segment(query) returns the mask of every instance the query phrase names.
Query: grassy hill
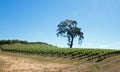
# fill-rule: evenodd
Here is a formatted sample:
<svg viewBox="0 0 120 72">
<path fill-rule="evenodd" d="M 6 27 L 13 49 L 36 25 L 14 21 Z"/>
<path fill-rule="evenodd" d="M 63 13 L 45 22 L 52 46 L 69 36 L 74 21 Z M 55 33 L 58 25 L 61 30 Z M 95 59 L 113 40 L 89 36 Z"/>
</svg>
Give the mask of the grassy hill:
<svg viewBox="0 0 120 72">
<path fill-rule="evenodd" d="M 25 72 L 23 71 L 30 72 L 67 72 L 120 72 L 120 50 L 100 49 L 96 49 L 82 48 L 61 48 L 54 46 L 51 45 L 46 43 L 40 42 L 31 42 L 16 40 L 1 40 L 0 43 L 0 72 L 20 72 Z"/>
<path fill-rule="evenodd" d="M 120 50 L 116 50 L 104 49 L 95 49 L 79 48 L 59 48 L 57 47 L 44 44 L 14 44 L 12 45 L 2 45 L 1 48 L 2 51 L 6 51 L 17 52 L 22 53 L 33 54 L 47 56 L 61 57 L 65 58 L 76 59 L 82 60 L 80 59 L 86 59 L 86 61 L 93 60 L 97 62 L 98 62 L 112 56 L 120 55 Z"/>
<path fill-rule="evenodd" d="M 0 51 L 0 72 L 25 72 L 23 71 L 28 72 L 119 72 L 120 70 L 120 59 L 119 50 L 115 50 L 99 49 L 92 49 L 74 48 L 75 49 L 67 48 L 60 48 L 43 44 L 14 44 L 12 45 L 2 45 L 2 50 L 4 51 Z M 99 60 L 101 61 L 98 61 Z"/>
</svg>

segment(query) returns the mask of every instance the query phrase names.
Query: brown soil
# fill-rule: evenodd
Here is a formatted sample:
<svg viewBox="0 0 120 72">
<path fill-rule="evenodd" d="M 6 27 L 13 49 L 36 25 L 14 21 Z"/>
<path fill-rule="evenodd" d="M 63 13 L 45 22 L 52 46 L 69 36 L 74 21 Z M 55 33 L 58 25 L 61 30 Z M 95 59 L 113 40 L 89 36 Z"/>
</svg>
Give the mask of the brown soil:
<svg viewBox="0 0 120 72">
<path fill-rule="evenodd" d="M 47 64 L 49 63 L 45 64 L 47 63 L 42 63 L 34 62 L 33 60 L 27 59 L 24 58 L 20 59 L 15 58 L 6 56 L 0 56 L 0 58 L 4 60 L 5 62 L 6 60 L 6 63 L 4 67 L 4 71 L 7 72 L 22 72 L 20 71 L 25 72 L 45 72 L 49 70 L 49 72 L 56 71 L 60 70 L 58 69 L 61 68 L 59 69 L 66 67 L 66 65 L 62 64 L 49 64 L 51 63 Z"/>
<path fill-rule="evenodd" d="M 15 54 L 11 53 L 6 53 L 2 52 L 4 53 L 0 53 L 0 57 L 1 63 L 3 60 L 4 64 L 0 66 L 3 66 L 1 67 L 0 68 L 1 69 L 2 67 L 2 72 L 120 72 L 120 56 L 116 56 L 108 58 L 102 61 L 97 63 L 95 62 L 86 62 L 86 61 L 82 63 L 79 63 L 79 61 L 76 61 L 72 63 L 71 62 L 70 64 L 68 59 L 66 64 L 66 62 L 64 59 L 63 61 L 65 61 L 64 63 L 58 62 L 53 62 L 56 60 L 52 59 L 51 58 L 53 57 L 50 57 L 50 61 L 49 58 L 45 57 L 42 58 L 41 56 L 36 56 L 35 54 L 35 58 L 38 57 L 36 58 L 40 57 L 41 60 L 37 60 L 33 58 L 30 58 L 33 56 L 20 54 L 13 53 Z M 55 59 L 58 60 L 60 59 Z"/>
<path fill-rule="evenodd" d="M 5 62 L 4 69 L 3 67 L 3 72 L 84 72 L 86 69 L 88 65 L 87 63 L 78 67 L 79 66 L 75 66 L 73 67 L 72 65 L 64 64 L 52 63 L 48 63 L 35 61 L 31 59 L 25 58 L 18 58 L 10 56 L 3 55 L 5 56 L 1 55 L 0 54 L 0 59 L 4 60 Z"/>
</svg>

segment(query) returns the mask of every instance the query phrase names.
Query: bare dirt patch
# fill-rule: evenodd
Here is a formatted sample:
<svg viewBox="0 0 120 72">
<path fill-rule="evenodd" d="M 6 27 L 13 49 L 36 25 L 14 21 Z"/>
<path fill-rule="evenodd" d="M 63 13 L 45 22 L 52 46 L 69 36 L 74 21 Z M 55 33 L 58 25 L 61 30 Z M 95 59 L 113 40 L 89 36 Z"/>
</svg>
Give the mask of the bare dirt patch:
<svg viewBox="0 0 120 72">
<path fill-rule="evenodd" d="M 3 69 L 3 72 L 85 72 L 87 69 L 89 65 L 88 63 L 87 65 L 87 63 L 83 65 L 84 64 L 77 66 L 66 64 L 52 63 L 45 62 L 41 62 L 37 61 L 27 58 L 16 57 L 4 55 L 0 55 L 0 59 L 4 60 L 5 62 Z"/>
<path fill-rule="evenodd" d="M 24 58 L 18 59 L 20 58 L 14 58 L 10 56 L 4 56 L 0 55 L 0 59 L 4 60 L 6 62 L 4 66 L 4 72 L 60 72 L 60 69 L 63 69 L 69 66 L 64 64 L 60 64 L 54 63 L 55 64 L 51 63 L 53 64 L 49 63 L 42 63 L 35 61 L 34 61 L 30 59 Z"/>
<path fill-rule="evenodd" d="M 0 71 L 1 72 L 120 72 L 120 56 L 116 56 L 106 59 L 101 62 L 98 63 L 94 62 L 81 61 L 76 60 L 74 61 L 67 59 L 66 60 L 63 58 L 45 57 L 47 56 L 30 55 L 26 55 L 24 54 L 14 53 L 0 52 L 0 58 L 1 62 L 4 62 L 4 64 L 0 65 L 0 69 L 2 69 L 2 71 Z"/>
</svg>

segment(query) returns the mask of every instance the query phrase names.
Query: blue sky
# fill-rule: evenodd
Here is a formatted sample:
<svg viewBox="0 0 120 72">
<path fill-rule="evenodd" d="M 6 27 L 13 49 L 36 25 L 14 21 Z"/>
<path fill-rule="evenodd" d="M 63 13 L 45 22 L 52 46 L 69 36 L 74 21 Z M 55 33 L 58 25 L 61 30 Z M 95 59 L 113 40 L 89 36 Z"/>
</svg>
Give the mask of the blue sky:
<svg viewBox="0 0 120 72">
<path fill-rule="evenodd" d="M 105 48 L 116 49 L 120 49 L 120 4 L 120 0 L 0 0 L 0 39 L 17 39 L 31 41 L 38 41 L 45 42 L 61 47 L 68 47 L 67 44 L 67 38 L 57 37 L 56 34 L 57 26 L 60 22 L 65 20 L 68 19 L 76 20 L 78 23 L 78 27 L 81 27 L 83 32 L 84 32 L 84 39 L 81 47 L 90 48 Z M 79 47 L 78 43 L 76 42 L 79 40 L 75 39 L 74 42 L 74 46 L 72 47 Z"/>
</svg>

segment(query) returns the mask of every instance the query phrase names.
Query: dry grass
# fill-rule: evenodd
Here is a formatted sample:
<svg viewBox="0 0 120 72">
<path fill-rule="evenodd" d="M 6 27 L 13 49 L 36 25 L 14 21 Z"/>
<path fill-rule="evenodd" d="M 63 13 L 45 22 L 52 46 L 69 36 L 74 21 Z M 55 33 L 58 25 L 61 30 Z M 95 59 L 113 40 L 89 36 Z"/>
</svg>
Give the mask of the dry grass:
<svg viewBox="0 0 120 72">
<path fill-rule="evenodd" d="M 4 60 L 5 61 L 4 68 L 3 67 L 4 71 L 2 72 L 78 72 L 82 71 L 82 72 L 86 71 L 87 67 L 88 67 L 89 63 L 83 64 L 85 65 L 81 64 L 83 65 L 78 65 L 79 61 L 66 59 L 63 60 L 63 58 L 47 57 L 35 55 L 27 55 L 16 53 L 1 52 L 0 55 L 0 59 Z"/>
<path fill-rule="evenodd" d="M 50 72 L 54 71 L 58 71 L 58 70 L 66 67 L 68 66 L 64 64 L 60 64 L 54 63 L 55 64 L 51 63 L 42 63 L 35 61 L 34 61 L 30 59 L 25 58 L 21 58 L 21 59 L 8 56 L 0 56 L 0 58 L 4 60 L 5 62 L 6 60 L 6 63 L 4 67 L 4 72 L 23 72 L 21 71 L 28 72 L 40 72 L 44 71 L 42 72 L 46 71 L 50 71 Z"/>
<path fill-rule="evenodd" d="M 3 65 L 5 64 L 4 60 L 0 59 L 0 72 L 3 72 Z"/>
<path fill-rule="evenodd" d="M 102 61 L 91 65 L 90 69 L 91 67 L 91 70 L 89 71 L 94 72 L 120 72 L 120 56 L 114 56 L 109 58 L 108 58 Z"/>
<path fill-rule="evenodd" d="M 59 58 L 47 56 L 48 57 L 36 55 L 30 55 L 19 53 L 2 52 L 0 52 L 0 69 L 1 71 L 0 72 L 120 72 L 120 56 L 114 56 L 106 59 L 100 62 L 89 61 L 83 60 L 72 59 L 66 58 Z M 4 68 L 4 71 L 1 70 L 3 70 Z"/>
</svg>

